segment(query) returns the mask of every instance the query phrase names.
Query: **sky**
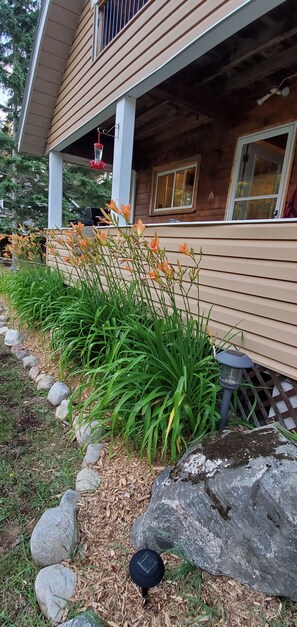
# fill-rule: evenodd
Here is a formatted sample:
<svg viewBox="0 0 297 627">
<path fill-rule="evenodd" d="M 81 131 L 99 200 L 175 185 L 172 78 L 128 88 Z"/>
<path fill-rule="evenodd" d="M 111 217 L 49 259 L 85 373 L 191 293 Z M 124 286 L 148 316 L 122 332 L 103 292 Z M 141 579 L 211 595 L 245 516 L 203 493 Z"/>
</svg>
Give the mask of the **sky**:
<svg viewBox="0 0 297 627">
<path fill-rule="evenodd" d="M 5 104 L 6 102 L 6 97 L 5 93 L 0 85 L 0 104 Z M 5 116 L 3 112 L 0 109 L 0 125 L 2 121 L 3 119 L 4 121 Z"/>
</svg>

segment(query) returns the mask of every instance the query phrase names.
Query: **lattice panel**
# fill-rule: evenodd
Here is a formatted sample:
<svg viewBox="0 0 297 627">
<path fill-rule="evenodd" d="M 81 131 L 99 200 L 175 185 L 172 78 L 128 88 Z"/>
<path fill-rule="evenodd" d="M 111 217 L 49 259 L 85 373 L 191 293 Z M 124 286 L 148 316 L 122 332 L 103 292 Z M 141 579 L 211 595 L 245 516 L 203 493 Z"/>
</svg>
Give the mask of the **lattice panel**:
<svg viewBox="0 0 297 627">
<path fill-rule="evenodd" d="M 246 420 L 249 415 L 257 426 L 277 421 L 286 429 L 297 429 L 297 381 L 289 379 L 266 368 L 259 366 L 255 366 L 252 370 L 244 372 L 244 384 L 240 389 L 237 396 L 237 411 L 239 410 L 242 418 Z"/>
</svg>

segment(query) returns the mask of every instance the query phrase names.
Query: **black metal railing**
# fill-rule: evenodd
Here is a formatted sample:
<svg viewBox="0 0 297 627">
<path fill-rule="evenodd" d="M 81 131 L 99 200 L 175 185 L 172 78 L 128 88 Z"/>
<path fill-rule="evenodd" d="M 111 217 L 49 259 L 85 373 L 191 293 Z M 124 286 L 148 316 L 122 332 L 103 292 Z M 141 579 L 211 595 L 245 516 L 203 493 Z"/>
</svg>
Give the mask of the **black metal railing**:
<svg viewBox="0 0 297 627">
<path fill-rule="evenodd" d="M 105 48 L 127 24 L 142 7 L 146 4 L 148 0 L 107 0 L 103 2 L 100 8 L 101 28 L 101 49 Z"/>
</svg>

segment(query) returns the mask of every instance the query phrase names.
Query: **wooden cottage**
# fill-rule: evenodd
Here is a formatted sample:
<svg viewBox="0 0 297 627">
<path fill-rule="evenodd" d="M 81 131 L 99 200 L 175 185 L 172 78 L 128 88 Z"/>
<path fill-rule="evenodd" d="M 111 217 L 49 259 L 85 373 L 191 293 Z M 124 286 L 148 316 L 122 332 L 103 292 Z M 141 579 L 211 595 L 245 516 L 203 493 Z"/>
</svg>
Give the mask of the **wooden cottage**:
<svg viewBox="0 0 297 627">
<path fill-rule="evenodd" d="M 99 126 L 103 130 L 104 158 L 113 170 L 112 197 L 118 203 L 132 203 L 134 218 L 152 225 L 147 233 L 158 230 L 173 261 L 180 242 L 187 240 L 202 251 L 201 298 L 206 309 L 212 306 L 212 329 L 220 338 L 235 324 L 243 333 L 236 342 L 258 363 L 260 384 L 270 388 L 270 415 L 279 412 L 280 402 L 284 402 L 283 417 L 295 416 L 294 407 L 297 403 L 297 158 L 296 151 L 297 93 L 297 6 L 294 0 L 123 0 L 44 0 L 37 30 L 19 132 L 19 150 L 34 155 L 48 155 L 50 168 L 49 199 L 49 227 L 62 227 L 63 161 L 89 165 Z"/>
</svg>

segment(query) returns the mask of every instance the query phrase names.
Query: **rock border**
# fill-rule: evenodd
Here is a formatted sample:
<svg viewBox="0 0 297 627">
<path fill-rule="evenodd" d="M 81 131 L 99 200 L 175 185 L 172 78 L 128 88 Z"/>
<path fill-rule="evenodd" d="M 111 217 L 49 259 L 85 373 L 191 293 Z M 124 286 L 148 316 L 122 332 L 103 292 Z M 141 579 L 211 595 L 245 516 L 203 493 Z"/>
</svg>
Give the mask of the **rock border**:
<svg viewBox="0 0 297 627">
<path fill-rule="evenodd" d="M 60 624 L 81 627 L 97 627 L 106 625 L 101 618 L 93 613 L 88 611 L 78 615 L 65 623 L 68 602 L 74 595 L 77 582 L 76 574 L 72 569 L 62 564 L 63 560 L 71 560 L 79 542 L 79 532 L 77 522 L 77 514 L 79 510 L 79 499 L 81 493 L 93 492 L 99 488 L 101 480 L 99 473 L 92 467 L 99 459 L 104 445 L 91 443 L 92 429 L 95 426 L 82 423 L 75 416 L 72 426 L 69 421 L 70 389 L 64 382 L 54 380 L 50 374 L 40 373 L 37 357 L 23 346 L 25 335 L 17 329 L 8 327 L 9 316 L 5 314 L 5 306 L 0 300 L 0 335 L 11 352 L 22 364 L 30 379 L 36 384 L 37 390 L 48 390 L 47 400 L 55 411 L 55 417 L 66 426 L 72 427 L 78 446 L 85 447 L 86 451 L 81 468 L 76 477 L 76 491 L 68 488 L 63 495 L 57 507 L 46 509 L 36 524 L 31 535 L 30 548 L 33 561 L 42 568 L 38 573 L 35 582 L 35 594 L 42 614 L 54 625 Z"/>
</svg>

